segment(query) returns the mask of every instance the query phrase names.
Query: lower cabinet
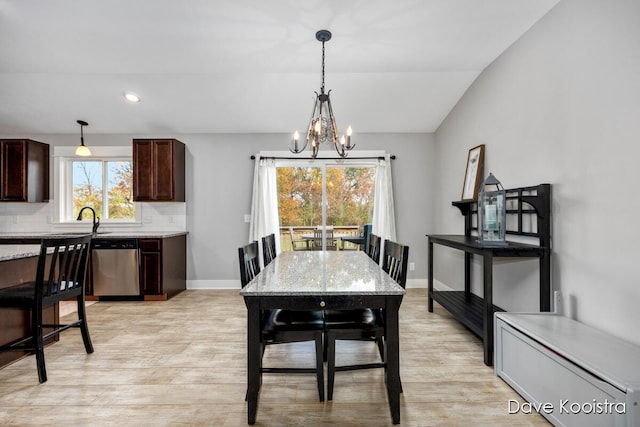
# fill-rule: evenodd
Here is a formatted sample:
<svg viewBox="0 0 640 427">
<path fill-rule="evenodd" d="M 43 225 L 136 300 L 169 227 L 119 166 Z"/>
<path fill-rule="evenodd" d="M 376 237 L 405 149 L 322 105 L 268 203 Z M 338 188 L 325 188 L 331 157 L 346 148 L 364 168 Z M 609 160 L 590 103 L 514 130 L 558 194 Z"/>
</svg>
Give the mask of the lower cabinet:
<svg viewBox="0 0 640 427">
<path fill-rule="evenodd" d="M 0 312 L 0 346 L 9 344 L 30 334 L 31 317 L 29 311 L 19 309 L 3 308 Z M 0 262 L 0 288 L 5 288 L 15 286 L 28 281 L 33 281 L 36 275 L 38 260 L 37 256 L 1 261 Z M 0 354 L 0 368 L 13 362 L 31 353 L 24 351 L 8 351 Z M 55 324 L 59 323 L 59 308 L 57 304 L 55 306 L 45 309 L 43 313 L 44 322 Z M 57 341 L 59 337 L 55 337 L 46 342 Z"/>
<path fill-rule="evenodd" d="M 140 287 L 145 300 L 164 300 L 186 289 L 186 235 L 165 238 L 143 238 L 139 239 L 140 257 Z"/>
<path fill-rule="evenodd" d="M 160 295 L 162 288 L 162 239 L 141 239 L 139 243 L 140 245 L 140 282 L 141 290 L 143 295 Z"/>
<path fill-rule="evenodd" d="M 640 358 L 640 347 L 634 345 L 563 316 L 549 313 L 496 313 L 495 354 L 495 372 L 527 401 L 524 405 L 515 400 L 509 400 L 509 413 L 539 413 L 555 426 L 640 426 L 640 402 L 638 362 Z"/>
</svg>

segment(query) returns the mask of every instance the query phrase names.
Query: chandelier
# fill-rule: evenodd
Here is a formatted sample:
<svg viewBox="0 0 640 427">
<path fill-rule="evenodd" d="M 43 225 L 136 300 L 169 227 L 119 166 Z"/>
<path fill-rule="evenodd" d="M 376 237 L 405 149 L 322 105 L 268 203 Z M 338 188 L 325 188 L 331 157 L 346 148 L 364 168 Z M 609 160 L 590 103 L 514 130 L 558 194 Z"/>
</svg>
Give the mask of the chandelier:
<svg viewBox="0 0 640 427">
<path fill-rule="evenodd" d="M 320 93 L 315 92 L 316 98 L 305 138 L 304 145 L 300 147 L 298 131 L 295 131 L 291 144 L 290 151 L 296 154 L 300 153 L 305 150 L 308 145 L 311 144 L 312 158 L 316 158 L 321 143 L 333 143 L 338 155 L 343 158 L 347 156 L 349 151 L 356 146 L 351 144 L 351 138 L 352 130 L 349 125 L 346 134 L 340 136 L 337 127 L 330 100 L 330 90 L 325 94 L 325 43 L 331 39 L 331 32 L 327 30 L 321 30 L 316 33 L 316 39 L 322 43 L 322 81 Z"/>
</svg>

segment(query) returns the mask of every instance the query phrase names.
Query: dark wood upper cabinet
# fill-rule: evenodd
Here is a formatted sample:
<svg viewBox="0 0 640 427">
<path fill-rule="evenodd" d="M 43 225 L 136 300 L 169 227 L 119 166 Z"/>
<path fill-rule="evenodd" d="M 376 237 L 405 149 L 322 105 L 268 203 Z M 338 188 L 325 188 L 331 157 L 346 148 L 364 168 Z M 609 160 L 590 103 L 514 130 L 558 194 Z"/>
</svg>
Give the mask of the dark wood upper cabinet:
<svg viewBox="0 0 640 427">
<path fill-rule="evenodd" d="M 29 202 L 49 202 L 49 145 L 47 144 L 27 139 L 6 139 L 0 141 L 0 201 Z"/>
<path fill-rule="evenodd" d="M 138 201 L 166 201 L 185 202 L 185 144 L 175 139 L 133 139 L 133 200 Z"/>
</svg>

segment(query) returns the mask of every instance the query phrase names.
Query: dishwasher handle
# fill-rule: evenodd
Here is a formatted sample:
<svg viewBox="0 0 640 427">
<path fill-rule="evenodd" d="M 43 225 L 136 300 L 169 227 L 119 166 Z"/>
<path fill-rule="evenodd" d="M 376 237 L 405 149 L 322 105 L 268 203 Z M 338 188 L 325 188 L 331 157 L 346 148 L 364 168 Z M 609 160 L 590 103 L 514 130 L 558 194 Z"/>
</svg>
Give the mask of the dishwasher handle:
<svg viewBox="0 0 640 427">
<path fill-rule="evenodd" d="M 138 239 L 93 239 L 92 242 L 92 249 L 104 250 L 107 249 L 138 249 Z"/>
</svg>

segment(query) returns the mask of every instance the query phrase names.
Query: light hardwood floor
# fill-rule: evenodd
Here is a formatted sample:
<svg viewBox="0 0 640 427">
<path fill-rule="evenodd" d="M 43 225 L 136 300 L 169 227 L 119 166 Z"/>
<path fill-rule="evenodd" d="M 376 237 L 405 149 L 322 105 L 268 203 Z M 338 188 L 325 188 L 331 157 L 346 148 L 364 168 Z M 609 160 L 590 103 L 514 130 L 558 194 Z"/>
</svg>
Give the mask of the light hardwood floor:
<svg viewBox="0 0 640 427">
<path fill-rule="evenodd" d="M 247 408 L 244 399 L 246 387 L 246 308 L 237 290 L 213 291 L 194 290 L 184 292 L 166 302 L 99 302 L 88 307 L 88 318 L 95 354 L 86 354 L 78 331 L 69 331 L 61 335 L 61 340 L 45 350 L 48 382 L 39 384 L 33 355 L 0 370 L 0 426 L 55 425 L 80 426 L 246 426 Z M 401 398 L 401 426 L 539 426 L 548 424 L 541 415 L 508 414 L 508 399 L 523 399 L 483 364 L 481 342 L 437 305 L 434 313 L 427 313 L 426 289 L 409 289 L 400 310 L 401 372 L 404 392 Z M 337 373 L 333 402 L 318 402 L 314 375 L 264 374 L 256 426 L 392 426 L 384 387 L 383 369 Z M 301 343 L 268 347 L 264 364 L 285 363 L 313 365 L 313 344 Z M 373 343 L 343 342 L 337 345 L 337 363 L 377 357 Z"/>
</svg>

